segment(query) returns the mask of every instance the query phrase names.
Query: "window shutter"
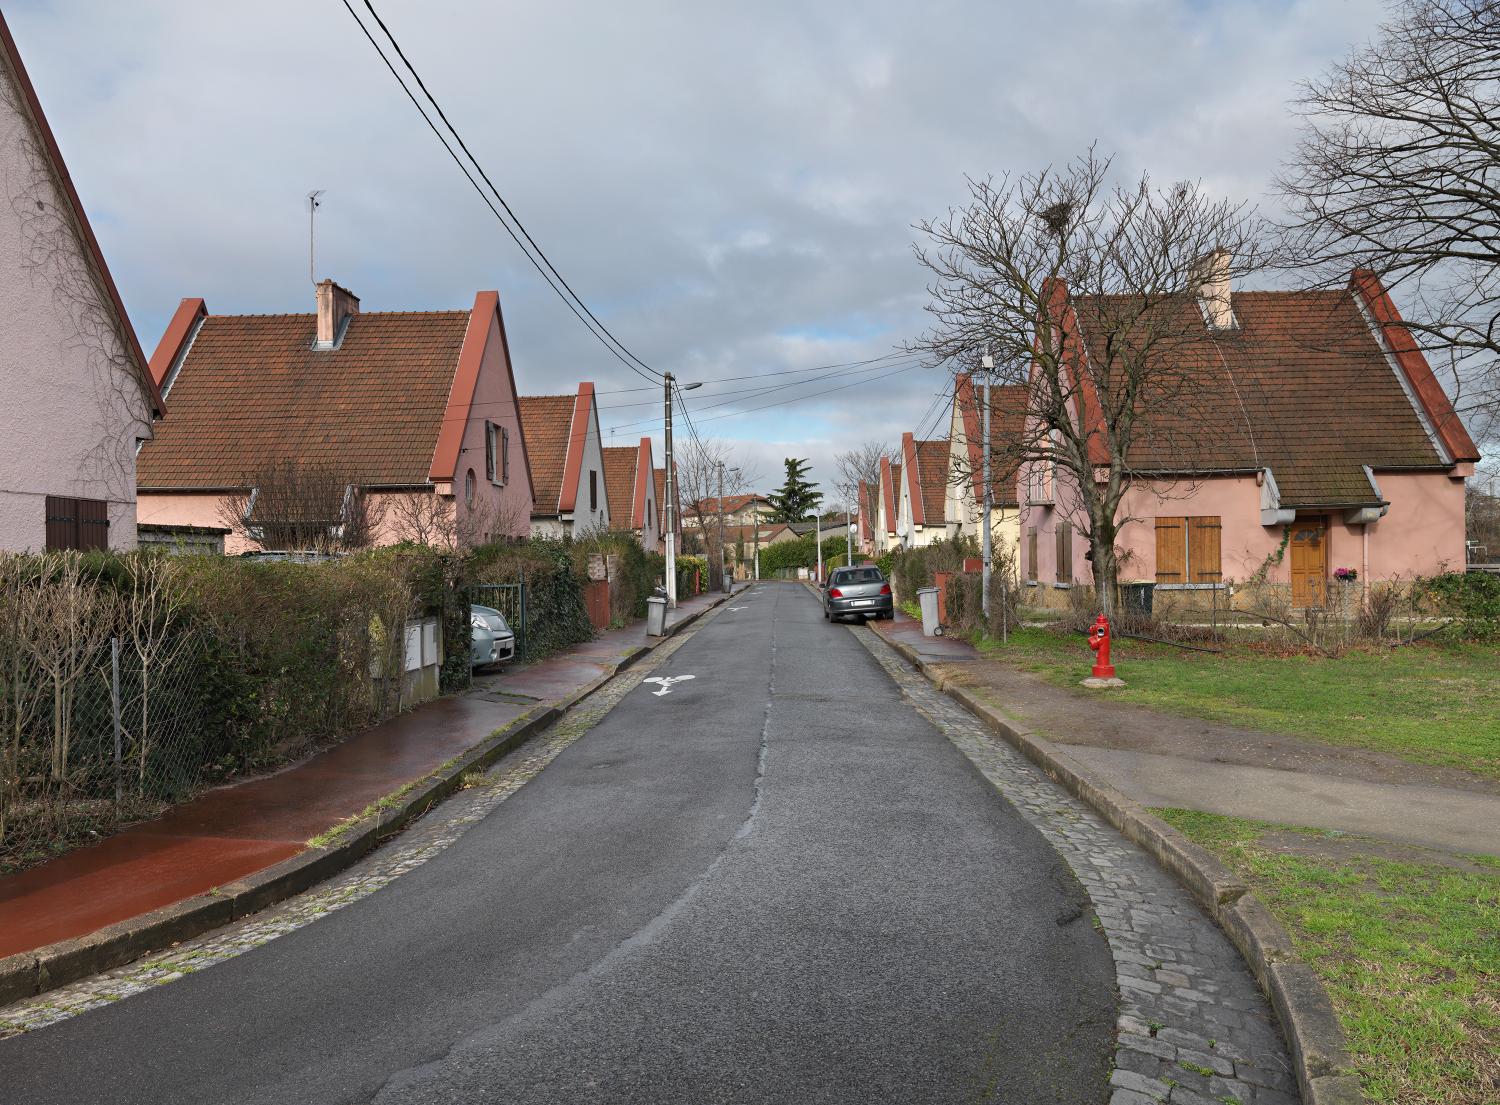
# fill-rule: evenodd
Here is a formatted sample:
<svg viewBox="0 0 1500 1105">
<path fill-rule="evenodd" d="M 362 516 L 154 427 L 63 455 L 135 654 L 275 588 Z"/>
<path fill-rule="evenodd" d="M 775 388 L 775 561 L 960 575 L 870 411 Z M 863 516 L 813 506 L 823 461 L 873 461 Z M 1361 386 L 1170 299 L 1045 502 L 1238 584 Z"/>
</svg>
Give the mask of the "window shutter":
<svg viewBox="0 0 1500 1105">
<path fill-rule="evenodd" d="M 1038 558 L 1038 531 L 1034 526 L 1027 530 L 1027 579 L 1032 582 L 1036 582 L 1038 578 L 1037 562 Z"/>
<path fill-rule="evenodd" d="M 1060 583 L 1069 583 L 1073 582 L 1072 563 L 1072 536 L 1070 522 L 1058 522 L 1056 528 L 1056 581 Z"/>
<path fill-rule="evenodd" d="M 44 504 L 45 531 L 45 546 L 48 551 L 108 549 L 109 545 L 108 505 L 106 501 L 58 496 L 46 496 Z"/>
<path fill-rule="evenodd" d="M 503 485 L 509 483 L 509 434 L 508 427 L 502 426 L 499 428 L 501 481 Z"/>
<path fill-rule="evenodd" d="M 486 466 L 487 479 L 494 483 L 496 478 L 495 427 L 493 423 L 486 421 L 484 427 Z"/>
<path fill-rule="evenodd" d="M 1186 572 L 1186 519 L 1179 517 L 1159 517 L 1155 520 L 1156 536 L 1156 582 L 1160 584 L 1179 584 L 1188 582 Z"/>
<path fill-rule="evenodd" d="M 1188 518 L 1188 562 L 1192 583 L 1216 584 L 1222 581 L 1221 562 L 1221 521 L 1219 517 L 1204 516 Z"/>
</svg>

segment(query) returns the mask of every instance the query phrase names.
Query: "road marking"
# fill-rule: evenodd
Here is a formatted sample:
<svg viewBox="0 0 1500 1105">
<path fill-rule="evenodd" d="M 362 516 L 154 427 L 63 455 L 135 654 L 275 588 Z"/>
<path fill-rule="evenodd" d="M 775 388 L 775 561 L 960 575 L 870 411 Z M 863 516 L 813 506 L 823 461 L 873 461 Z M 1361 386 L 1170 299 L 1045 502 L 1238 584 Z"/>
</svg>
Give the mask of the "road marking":
<svg viewBox="0 0 1500 1105">
<path fill-rule="evenodd" d="M 680 682 L 694 679 L 695 675 L 689 674 L 679 676 L 658 677 L 652 676 L 641 681 L 645 683 L 655 683 L 660 685 L 660 689 L 652 693 L 658 698 L 669 694 L 673 684 Z"/>
<path fill-rule="evenodd" d="M 745 607 L 739 606 L 727 608 L 729 612 L 738 612 L 747 608 Z"/>
</svg>

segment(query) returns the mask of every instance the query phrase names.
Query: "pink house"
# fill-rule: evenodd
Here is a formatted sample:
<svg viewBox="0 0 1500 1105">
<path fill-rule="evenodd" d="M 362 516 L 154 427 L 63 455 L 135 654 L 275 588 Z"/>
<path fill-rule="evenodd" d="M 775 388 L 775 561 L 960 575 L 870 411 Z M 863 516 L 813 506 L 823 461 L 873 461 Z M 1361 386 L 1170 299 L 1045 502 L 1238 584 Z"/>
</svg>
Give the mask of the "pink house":
<svg viewBox="0 0 1500 1105">
<path fill-rule="evenodd" d="M 369 496 L 375 543 L 417 542 L 452 545 L 527 534 L 533 493 L 498 293 L 481 290 L 468 311 L 360 312 L 358 298 L 329 279 L 316 287 L 316 311 L 310 314 L 212 315 L 202 299 L 183 299 L 150 361 L 152 379 L 175 408 L 173 425 L 141 449 L 137 472 L 141 522 L 172 525 L 234 525 L 227 552 L 257 548 L 257 512 L 252 498 L 248 518 L 226 519 L 226 505 L 273 477 L 278 465 L 330 473 Z"/>
<path fill-rule="evenodd" d="M 136 449 L 151 434 L 164 406 L 86 214 L 4 18 L 0 14 L 0 187 L 6 192 L 0 199 L 0 371 L 6 383 L 7 426 L 0 438 L 0 549 L 15 551 L 78 548 L 132 549 L 136 543 Z"/>
<path fill-rule="evenodd" d="M 1464 565 L 1464 482 L 1480 455 L 1377 276 L 1356 270 L 1343 290 L 1290 292 L 1237 292 L 1205 282 L 1203 300 L 1176 306 L 1210 333 L 1200 360 L 1186 365 L 1194 382 L 1193 408 L 1214 422 L 1184 429 L 1168 411 L 1149 411 L 1129 456 L 1130 482 L 1120 509 L 1120 581 L 1154 582 L 1159 593 L 1223 592 L 1254 579 L 1286 588 L 1294 607 L 1325 606 L 1334 572 L 1352 570 L 1361 582 L 1398 580 L 1458 569 Z M 1075 494 L 1061 469 L 1056 476 L 1041 463 L 1028 463 L 1020 471 L 1021 573 L 1039 603 L 1058 590 L 1092 581 Z M 1086 300 L 1070 301 L 1062 289 L 1057 325 L 1079 333 L 1078 356 L 1097 355 L 1105 336 L 1090 329 L 1098 313 Z M 1084 372 L 1079 371 L 1084 408 L 1098 411 Z"/>
<path fill-rule="evenodd" d="M 661 542 L 661 521 L 651 439 L 644 436 L 636 447 L 607 447 L 603 449 L 605 483 L 612 525 L 615 530 L 630 530 L 647 552 L 657 551 Z"/>
</svg>

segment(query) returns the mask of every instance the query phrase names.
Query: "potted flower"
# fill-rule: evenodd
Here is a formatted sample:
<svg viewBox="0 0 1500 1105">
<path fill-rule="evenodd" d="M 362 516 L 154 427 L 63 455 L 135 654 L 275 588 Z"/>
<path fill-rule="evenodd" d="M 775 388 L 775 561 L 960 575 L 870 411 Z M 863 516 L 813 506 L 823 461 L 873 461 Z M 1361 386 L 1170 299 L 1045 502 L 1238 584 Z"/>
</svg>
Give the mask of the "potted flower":
<svg viewBox="0 0 1500 1105">
<path fill-rule="evenodd" d="M 1358 573 L 1357 569 L 1350 567 L 1341 567 L 1335 569 L 1333 573 L 1334 579 L 1341 583 L 1347 584 L 1356 582 L 1358 578 Z"/>
</svg>

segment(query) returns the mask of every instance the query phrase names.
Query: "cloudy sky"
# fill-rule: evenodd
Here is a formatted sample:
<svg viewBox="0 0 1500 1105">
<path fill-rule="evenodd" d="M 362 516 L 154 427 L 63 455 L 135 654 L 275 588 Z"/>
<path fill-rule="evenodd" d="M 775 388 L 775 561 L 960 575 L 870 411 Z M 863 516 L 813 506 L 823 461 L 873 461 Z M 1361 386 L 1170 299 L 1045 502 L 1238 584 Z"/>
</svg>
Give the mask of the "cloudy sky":
<svg viewBox="0 0 1500 1105">
<path fill-rule="evenodd" d="M 785 455 L 809 456 L 825 478 L 839 449 L 916 429 L 947 377 L 894 362 L 863 374 L 784 373 L 886 355 L 924 327 L 925 275 L 912 257 L 913 223 L 963 201 L 965 175 L 1031 170 L 1076 156 L 1096 141 L 1127 177 L 1146 170 L 1159 180 L 1200 179 L 1216 193 L 1267 205 L 1266 185 L 1295 134 L 1287 103 L 1295 85 L 1375 33 L 1379 0 L 1093 0 L 738 4 L 380 0 L 375 4 L 506 199 L 593 311 L 647 364 L 705 384 L 689 397 L 701 433 L 732 440 L 743 462 L 773 487 Z M 660 432 L 658 395 L 605 353 L 536 276 L 424 125 L 339 0 L 56 2 L 7 0 L 4 9 L 147 352 L 182 296 L 198 295 L 219 313 L 311 310 L 305 193 L 322 188 L 316 268 L 356 291 L 365 310 L 466 308 L 479 288 L 498 288 L 522 392 L 568 392 L 588 378 L 602 391 L 604 436 L 624 445 Z M 735 394 L 766 373 L 804 386 L 749 399 Z M 752 408 L 869 378 L 871 385 L 756 411 Z"/>
</svg>

